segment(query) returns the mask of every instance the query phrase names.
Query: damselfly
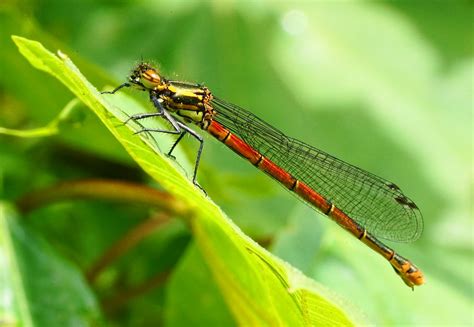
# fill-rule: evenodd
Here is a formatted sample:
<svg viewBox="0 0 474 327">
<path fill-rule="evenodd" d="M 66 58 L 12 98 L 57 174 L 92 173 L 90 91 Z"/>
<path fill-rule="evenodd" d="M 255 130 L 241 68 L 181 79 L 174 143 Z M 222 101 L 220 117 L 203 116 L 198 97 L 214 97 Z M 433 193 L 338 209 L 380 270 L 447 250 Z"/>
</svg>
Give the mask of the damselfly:
<svg viewBox="0 0 474 327">
<path fill-rule="evenodd" d="M 409 287 L 424 284 L 423 273 L 412 263 L 378 240 L 381 239 L 402 242 L 415 241 L 420 235 L 423 228 L 422 216 L 414 202 L 404 195 L 398 186 L 372 174 L 338 159 L 324 152 L 295 139 L 289 137 L 260 119 L 249 111 L 215 97 L 206 86 L 166 79 L 152 66 L 146 63 L 140 63 L 133 71 L 127 81 L 110 92 L 102 92 L 112 94 L 123 88 L 132 86 L 149 93 L 149 97 L 155 108 L 155 112 L 132 115 L 129 119 L 135 121 L 151 117 L 161 117 L 171 124 L 172 130 L 144 128 L 137 132 L 159 132 L 180 135 L 167 154 L 171 156 L 176 146 L 188 132 L 200 142 L 193 173 L 193 183 L 198 186 L 196 178 L 204 142 L 202 137 L 185 123 L 193 123 L 209 133 L 231 149 L 300 197 L 314 208 L 322 212 L 390 262 L 395 271 Z"/>
</svg>

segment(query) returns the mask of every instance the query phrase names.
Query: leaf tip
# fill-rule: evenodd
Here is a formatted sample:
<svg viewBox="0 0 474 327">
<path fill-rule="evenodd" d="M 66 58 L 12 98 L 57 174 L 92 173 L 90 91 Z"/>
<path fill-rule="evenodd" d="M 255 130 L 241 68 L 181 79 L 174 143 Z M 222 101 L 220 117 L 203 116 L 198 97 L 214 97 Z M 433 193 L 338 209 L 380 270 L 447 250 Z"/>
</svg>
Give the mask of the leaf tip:
<svg viewBox="0 0 474 327">
<path fill-rule="evenodd" d="M 60 59 L 65 60 L 69 59 L 69 56 L 61 51 L 62 50 L 57 50 L 57 54 Z"/>
<path fill-rule="evenodd" d="M 17 35 L 12 34 L 11 37 L 11 38 L 13 41 L 13 42 L 17 44 L 18 41 L 21 41 L 26 39 L 22 37 Z"/>
</svg>

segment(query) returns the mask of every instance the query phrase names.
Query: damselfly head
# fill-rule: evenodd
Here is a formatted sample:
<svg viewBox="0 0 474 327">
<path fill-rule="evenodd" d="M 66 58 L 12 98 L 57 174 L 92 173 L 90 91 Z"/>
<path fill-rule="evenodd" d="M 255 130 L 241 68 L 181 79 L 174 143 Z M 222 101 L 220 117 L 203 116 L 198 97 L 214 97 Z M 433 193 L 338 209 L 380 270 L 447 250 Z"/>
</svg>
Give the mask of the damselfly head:
<svg viewBox="0 0 474 327">
<path fill-rule="evenodd" d="M 143 90 L 159 89 L 164 82 L 156 69 L 149 64 L 142 62 L 133 70 L 129 78 L 129 82 L 133 85 Z"/>
</svg>

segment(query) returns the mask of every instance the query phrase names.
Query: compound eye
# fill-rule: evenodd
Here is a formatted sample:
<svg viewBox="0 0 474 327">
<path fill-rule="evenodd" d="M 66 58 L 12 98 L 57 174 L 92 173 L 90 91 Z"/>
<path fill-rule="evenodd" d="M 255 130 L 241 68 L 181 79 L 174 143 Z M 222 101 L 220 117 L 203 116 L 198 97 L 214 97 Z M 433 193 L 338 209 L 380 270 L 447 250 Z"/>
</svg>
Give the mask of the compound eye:
<svg viewBox="0 0 474 327">
<path fill-rule="evenodd" d="M 149 69 L 145 71 L 144 71 L 142 75 L 141 82 L 146 88 L 153 88 L 161 84 L 161 78 L 158 73 L 154 70 L 153 69 Z"/>
<path fill-rule="evenodd" d="M 161 78 L 157 72 L 153 69 L 148 69 L 150 70 L 145 71 L 143 75 L 143 77 L 147 79 L 156 83 L 160 83 L 161 82 Z"/>
</svg>

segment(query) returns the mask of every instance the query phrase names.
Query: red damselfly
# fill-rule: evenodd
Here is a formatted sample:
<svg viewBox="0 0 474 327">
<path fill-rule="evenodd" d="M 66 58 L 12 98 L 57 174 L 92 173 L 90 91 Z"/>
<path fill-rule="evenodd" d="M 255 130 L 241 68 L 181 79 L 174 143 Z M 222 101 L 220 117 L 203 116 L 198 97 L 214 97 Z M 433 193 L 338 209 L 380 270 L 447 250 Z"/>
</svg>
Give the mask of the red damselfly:
<svg viewBox="0 0 474 327">
<path fill-rule="evenodd" d="M 258 168 L 273 178 L 348 231 L 376 252 L 388 260 L 395 271 L 409 287 L 424 284 L 423 273 L 412 263 L 381 242 L 379 239 L 402 242 L 415 241 L 420 235 L 423 228 L 423 222 L 421 214 L 414 202 L 404 195 L 398 186 L 375 175 L 349 164 L 298 140 L 289 137 L 260 119 L 249 111 L 215 97 L 208 88 L 202 85 L 165 79 L 153 66 L 141 62 L 132 72 L 127 82 L 123 83 L 112 91 L 103 93 L 113 94 L 122 88 L 133 86 L 149 93 L 149 97 L 155 108 L 155 112 L 132 115 L 129 119 L 135 121 L 151 117 L 161 117 L 171 124 L 172 130 L 143 128 L 137 132 L 159 132 L 180 135 L 167 154 L 171 156 L 176 146 L 187 132 L 200 142 L 193 173 L 193 183 L 198 186 L 196 178 L 204 142 L 202 137 L 185 123 L 193 123 L 209 133 Z"/>
</svg>

